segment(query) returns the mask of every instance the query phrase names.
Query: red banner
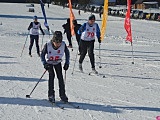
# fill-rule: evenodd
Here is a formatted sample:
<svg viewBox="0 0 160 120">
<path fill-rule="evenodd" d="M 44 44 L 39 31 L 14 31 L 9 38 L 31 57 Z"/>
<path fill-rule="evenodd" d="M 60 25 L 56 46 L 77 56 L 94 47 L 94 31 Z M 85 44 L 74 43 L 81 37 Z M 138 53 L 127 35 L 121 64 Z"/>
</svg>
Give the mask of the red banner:
<svg viewBox="0 0 160 120">
<path fill-rule="evenodd" d="M 69 0 L 69 4 L 70 14 L 70 26 L 72 37 L 75 33 L 74 32 L 74 26 L 72 21 L 75 20 L 75 17 L 73 13 L 72 8 L 71 0 Z"/>
<path fill-rule="evenodd" d="M 125 20 L 124 27 L 127 33 L 126 41 L 130 41 L 132 44 L 132 37 L 131 24 L 130 18 L 131 6 L 131 0 L 127 0 L 127 10 Z"/>
</svg>

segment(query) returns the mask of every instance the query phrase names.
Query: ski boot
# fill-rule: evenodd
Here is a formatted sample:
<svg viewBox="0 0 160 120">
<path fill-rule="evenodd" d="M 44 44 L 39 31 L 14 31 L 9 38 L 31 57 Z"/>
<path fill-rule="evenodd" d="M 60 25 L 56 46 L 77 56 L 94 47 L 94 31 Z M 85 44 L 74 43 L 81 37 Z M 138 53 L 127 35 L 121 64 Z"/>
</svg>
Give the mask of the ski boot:
<svg viewBox="0 0 160 120">
<path fill-rule="evenodd" d="M 29 52 L 29 56 L 32 57 L 31 52 Z"/>
<path fill-rule="evenodd" d="M 94 69 L 96 68 L 92 68 L 92 73 L 94 74 L 98 74 L 98 72 Z"/>
<path fill-rule="evenodd" d="M 61 96 L 60 97 L 62 102 L 67 103 L 68 101 L 68 97 L 65 95 Z"/>
<path fill-rule="evenodd" d="M 83 73 L 82 63 L 79 63 L 79 70 Z"/>
<path fill-rule="evenodd" d="M 40 53 L 37 53 L 38 57 L 40 57 Z"/>
<path fill-rule="evenodd" d="M 53 103 L 55 103 L 55 97 L 52 95 L 48 97 L 49 101 Z"/>
</svg>

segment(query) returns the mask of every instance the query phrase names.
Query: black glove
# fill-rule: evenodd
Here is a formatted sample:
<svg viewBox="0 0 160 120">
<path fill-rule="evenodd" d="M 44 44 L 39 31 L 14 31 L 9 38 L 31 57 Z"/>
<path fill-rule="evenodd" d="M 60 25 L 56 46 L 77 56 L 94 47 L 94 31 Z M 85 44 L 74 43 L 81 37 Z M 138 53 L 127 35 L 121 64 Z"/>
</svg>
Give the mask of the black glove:
<svg viewBox="0 0 160 120">
<path fill-rule="evenodd" d="M 45 35 L 44 31 L 42 34 Z"/>
<path fill-rule="evenodd" d="M 98 42 L 101 43 L 101 39 L 99 38 L 98 37 Z"/>
<path fill-rule="evenodd" d="M 64 68 L 64 70 L 68 70 L 69 66 L 69 64 L 64 64 L 63 70 Z"/>
<path fill-rule="evenodd" d="M 47 71 L 48 70 L 53 66 L 47 63 L 45 65 L 44 63 L 44 67 Z"/>
</svg>

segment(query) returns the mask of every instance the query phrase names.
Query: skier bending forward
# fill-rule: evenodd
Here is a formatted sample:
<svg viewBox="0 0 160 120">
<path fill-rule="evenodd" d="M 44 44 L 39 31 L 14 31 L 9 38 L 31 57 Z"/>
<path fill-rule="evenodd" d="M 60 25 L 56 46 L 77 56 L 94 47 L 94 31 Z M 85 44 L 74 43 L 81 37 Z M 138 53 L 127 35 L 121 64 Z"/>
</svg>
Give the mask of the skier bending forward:
<svg viewBox="0 0 160 120">
<path fill-rule="evenodd" d="M 62 72 L 62 68 L 61 61 L 62 63 L 62 58 L 65 52 L 65 63 L 63 68 L 65 71 L 68 70 L 69 66 L 69 60 L 70 56 L 69 51 L 64 41 L 62 41 L 63 37 L 62 36 L 62 32 L 60 31 L 55 31 L 55 32 L 52 39 L 47 43 L 45 45 L 42 51 L 41 56 L 41 60 L 43 64 L 45 69 L 48 70 L 49 74 L 48 89 L 48 98 L 50 102 L 55 102 L 55 97 L 54 84 L 55 72 L 56 74 L 58 79 L 59 85 L 59 95 L 62 101 L 67 102 L 68 102 L 68 98 L 65 93 L 65 86 L 63 77 Z M 47 57 L 46 55 L 47 53 Z"/>
</svg>

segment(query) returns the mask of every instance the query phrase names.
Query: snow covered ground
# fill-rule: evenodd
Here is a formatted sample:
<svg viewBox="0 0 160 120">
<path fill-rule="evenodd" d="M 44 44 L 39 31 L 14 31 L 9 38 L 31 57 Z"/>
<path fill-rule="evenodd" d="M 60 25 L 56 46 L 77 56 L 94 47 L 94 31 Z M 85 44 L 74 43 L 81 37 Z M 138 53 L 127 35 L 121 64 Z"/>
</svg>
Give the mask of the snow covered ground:
<svg viewBox="0 0 160 120">
<path fill-rule="evenodd" d="M 36 13 L 28 12 L 29 8 L 24 4 L 1 3 L 0 6 L 0 26 L 0 120 L 77 120 L 152 120 L 156 120 L 156 116 L 160 116 L 160 73 L 159 75 L 160 67 L 160 36 L 159 29 L 160 27 L 159 22 L 142 20 L 132 20 L 133 46 L 134 64 L 132 64 L 133 60 L 132 55 L 132 48 L 130 44 L 126 44 L 125 41 L 126 33 L 123 26 L 124 24 L 124 18 L 115 17 L 109 16 L 107 26 L 106 36 L 101 46 L 102 68 L 99 68 L 99 45 L 96 40 L 95 46 L 96 68 L 101 75 L 102 76 L 89 76 L 88 74 L 91 70 L 88 56 L 86 56 L 83 65 L 85 74 L 79 73 L 78 66 L 78 56 L 73 75 L 72 74 L 75 58 L 77 51 L 77 44 L 75 39 L 73 36 L 73 44 L 74 46 L 73 51 L 70 50 L 71 57 L 70 62 L 70 67 L 67 73 L 66 86 L 66 90 L 69 100 L 80 107 L 79 109 L 75 109 L 65 104 L 65 111 L 51 106 L 45 99 L 47 99 L 47 90 L 48 74 L 47 72 L 31 96 L 31 98 L 25 98 L 26 94 L 29 94 L 43 73 L 44 69 L 39 57 L 37 57 L 35 46 L 35 44 L 32 51 L 33 56 L 32 58 L 28 56 L 28 52 L 29 38 L 27 41 L 22 57 L 20 55 L 28 33 L 27 28 L 34 15 L 38 16 L 44 30 L 43 22 L 44 22 L 41 10 L 40 5 L 36 4 L 34 8 Z M 63 30 L 62 26 L 66 21 L 69 15 L 69 9 L 58 6 L 51 5 L 49 9 L 46 6 L 46 12 L 49 25 L 52 30 Z M 77 10 L 73 10 L 74 14 L 80 24 L 84 23 L 87 20 L 90 13 L 83 13 L 82 11 L 80 17 Z M 59 100 L 57 79 L 55 79 L 56 100 Z M 44 42 L 46 42 L 52 38 L 45 34 Z M 101 27 L 101 21 L 97 13 L 97 22 Z M 66 35 L 63 36 L 67 44 Z M 42 36 L 40 36 L 40 46 L 41 44 Z M 102 78 L 104 74 L 106 78 Z"/>
</svg>

